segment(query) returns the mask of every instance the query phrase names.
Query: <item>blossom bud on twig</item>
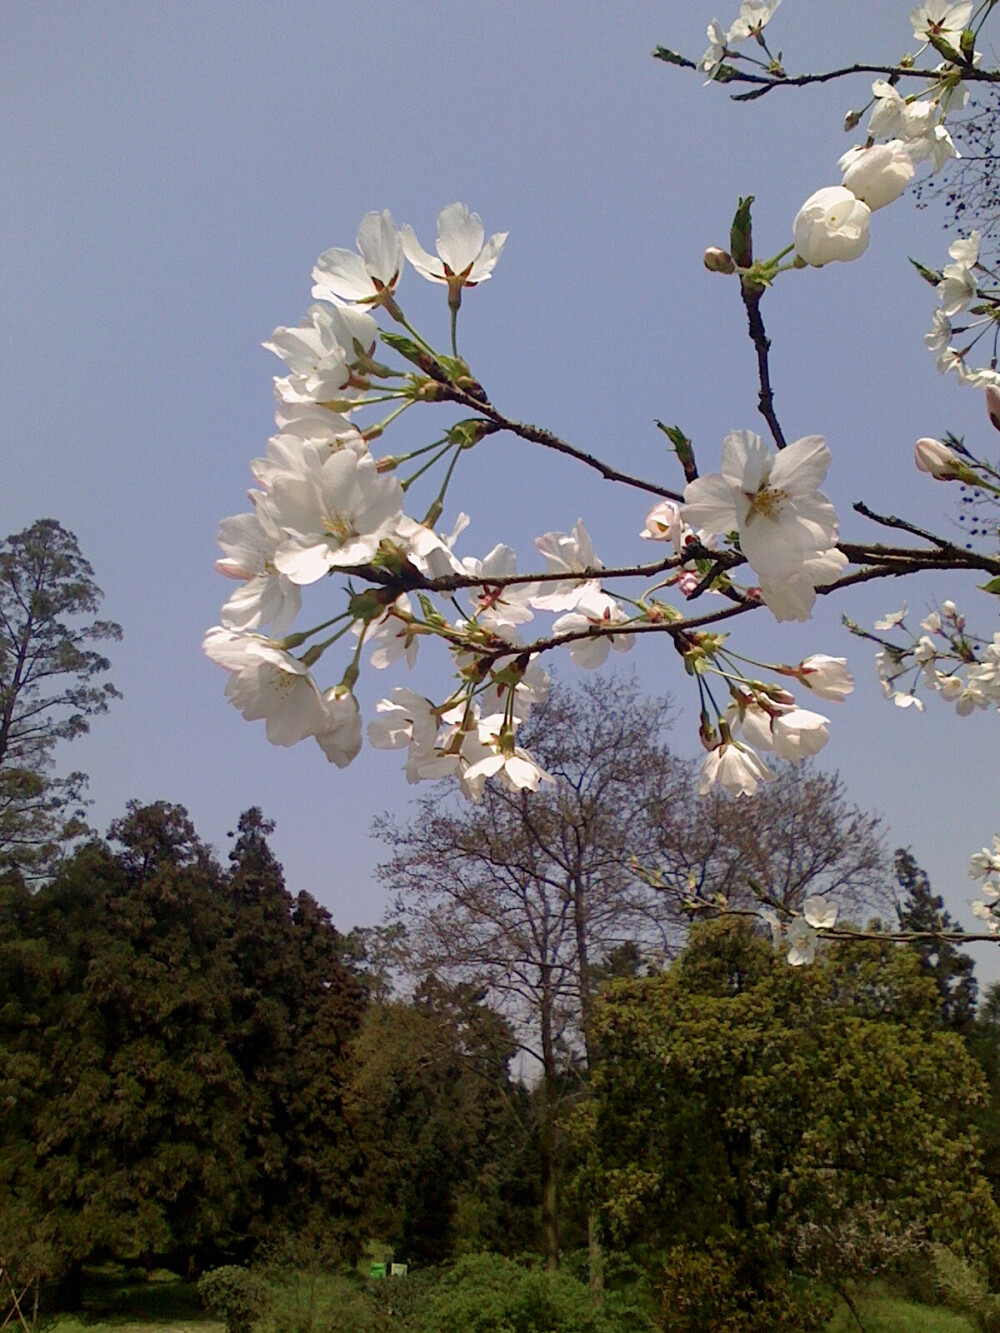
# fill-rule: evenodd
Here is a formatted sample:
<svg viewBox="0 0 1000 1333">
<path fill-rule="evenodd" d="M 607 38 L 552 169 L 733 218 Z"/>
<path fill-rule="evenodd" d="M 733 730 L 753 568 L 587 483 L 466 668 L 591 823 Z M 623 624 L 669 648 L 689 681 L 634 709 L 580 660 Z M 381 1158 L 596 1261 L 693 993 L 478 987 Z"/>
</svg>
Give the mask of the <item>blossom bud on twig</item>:
<svg viewBox="0 0 1000 1333">
<path fill-rule="evenodd" d="M 940 441 L 927 437 L 919 439 L 914 450 L 914 457 L 917 468 L 938 480 L 947 481 L 956 479 L 964 467 L 955 453 Z"/>
<path fill-rule="evenodd" d="M 707 248 L 703 257 L 704 266 L 711 272 L 729 275 L 735 273 L 736 267 L 732 255 L 718 247 Z"/>
</svg>

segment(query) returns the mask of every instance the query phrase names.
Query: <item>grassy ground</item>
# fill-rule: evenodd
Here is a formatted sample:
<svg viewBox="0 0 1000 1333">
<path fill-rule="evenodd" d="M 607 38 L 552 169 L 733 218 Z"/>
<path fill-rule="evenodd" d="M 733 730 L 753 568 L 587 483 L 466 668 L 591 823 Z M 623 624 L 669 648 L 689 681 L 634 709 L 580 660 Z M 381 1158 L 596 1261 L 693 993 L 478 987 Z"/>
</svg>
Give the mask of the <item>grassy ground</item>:
<svg viewBox="0 0 1000 1333">
<path fill-rule="evenodd" d="M 945 1310 L 916 1304 L 887 1294 L 875 1293 L 858 1297 L 855 1302 L 867 1333 L 976 1333 L 976 1327 L 968 1318 Z M 828 1326 L 828 1333 L 861 1333 L 846 1307 L 842 1307 Z"/>
</svg>

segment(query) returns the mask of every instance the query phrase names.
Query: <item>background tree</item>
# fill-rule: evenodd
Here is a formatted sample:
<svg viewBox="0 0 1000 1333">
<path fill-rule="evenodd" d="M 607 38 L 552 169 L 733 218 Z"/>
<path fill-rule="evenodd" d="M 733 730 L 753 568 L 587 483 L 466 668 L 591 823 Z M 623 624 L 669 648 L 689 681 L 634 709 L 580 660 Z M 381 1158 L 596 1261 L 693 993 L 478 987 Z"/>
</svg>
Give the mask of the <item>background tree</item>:
<svg viewBox="0 0 1000 1333">
<path fill-rule="evenodd" d="M 53 520 L 43 518 L 22 532 L 6 538 L 0 546 L 0 864 L 16 864 L 28 875 L 44 874 L 60 841 L 84 830 L 79 802 L 86 778 L 78 772 L 59 779 L 52 775 L 54 749 L 59 741 L 72 739 L 88 731 L 90 717 L 104 711 L 119 692 L 102 678 L 111 665 L 93 644 L 121 639 L 119 625 L 95 618 L 102 595 L 74 537 Z"/>
<path fill-rule="evenodd" d="M 357 1210 L 355 1151 L 347 1140 L 341 1104 L 348 1052 L 364 1007 L 363 989 L 338 958 L 340 939 L 325 911 L 305 895 L 292 899 L 266 844 L 267 823 L 256 809 L 242 816 L 232 870 L 227 874 L 196 835 L 184 808 L 161 802 L 145 808 L 133 802 L 111 831 L 119 851 L 95 839 L 68 858 L 34 896 L 17 879 L 4 886 L 0 924 L 0 1119 L 0 1248 L 31 1249 L 40 1271 L 62 1280 L 64 1309 L 78 1300 L 82 1263 L 99 1256 L 185 1267 L 250 1255 L 261 1240 L 294 1226 L 324 1226 L 342 1240 Z"/>
<path fill-rule="evenodd" d="M 535 1246 L 536 1174 L 526 1092 L 511 1080 L 509 1065 L 516 1046 L 507 1023 L 481 1002 L 483 996 L 466 983 L 448 987 L 431 976 L 420 985 L 412 1003 L 397 1001 L 370 1006 L 353 1049 L 346 1102 L 351 1139 L 363 1160 L 363 1221 L 366 1234 L 390 1243 L 398 1257 L 419 1264 L 436 1263 L 460 1253 L 488 1249 L 514 1251 Z"/>
<path fill-rule="evenodd" d="M 432 795 L 420 803 L 420 814 L 403 829 L 386 817 L 375 828 L 392 849 L 392 858 L 379 869 L 382 879 L 399 900 L 400 918 L 407 924 L 408 965 L 415 971 L 479 987 L 512 1024 L 520 1047 L 538 1070 L 544 1247 L 549 1267 L 557 1265 L 559 1252 L 559 1108 L 566 1095 L 565 1070 L 589 1064 L 589 1024 L 595 989 L 594 966 L 629 942 L 662 959 L 669 950 L 675 923 L 652 910 L 658 905 L 633 864 L 650 844 L 649 814 L 659 796 L 685 782 L 686 770 L 661 743 L 668 704 L 641 698 L 634 681 L 609 678 L 573 690 L 555 689 L 533 716 L 530 744 L 557 784 L 533 794 L 488 785 L 480 805 L 456 807 Z"/>
<path fill-rule="evenodd" d="M 762 898 L 787 910 L 798 910 L 809 894 L 830 894 L 841 907 L 842 914 L 854 913 L 861 921 L 874 910 L 890 911 L 894 900 L 889 890 L 890 866 L 882 842 L 879 817 L 851 805 L 839 774 L 820 772 L 802 763 L 778 765 L 778 780 L 761 788 L 754 796 L 752 809 L 717 790 L 699 797 L 692 782 L 658 800 L 652 818 L 653 842 L 645 860 L 654 873 L 654 882 L 676 902 L 721 903 L 734 907 L 749 907 Z"/>
<path fill-rule="evenodd" d="M 920 957 L 923 968 L 933 980 L 940 999 L 940 1016 L 942 1023 L 959 1031 L 970 1032 L 976 1019 L 977 986 L 973 959 L 949 941 L 915 938 L 909 945 Z M 950 932 L 960 929 L 945 910 L 942 896 L 933 894 L 927 874 L 921 869 L 909 849 L 898 849 L 895 854 L 896 878 L 902 893 L 897 909 L 900 928 L 918 934 Z"/>
<path fill-rule="evenodd" d="M 1000 1218 L 985 1181 L 973 1119 L 984 1093 L 982 1077 L 958 1036 L 940 1029 L 936 988 L 909 948 L 829 949 L 812 968 L 794 969 L 746 924 L 730 921 L 705 923 L 666 976 L 615 985 L 601 1000 L 596 1025 L 603 1057 L 595 1076 L 595 1140 L 608 1223 L 618 1242 L 666 1273 L 674 1299 L 710 1260 L 718 1291 L 746 1318 L 739 1328 L 813 1327 L 806 1318 L 780 1326 L 775 1311 L 789 1300 L 788 1273 L 814 1272 L 837 1285 L 846 1275 L 834 1262 L 846 1238 L 874 1264 L 888 1238 L 906 1233 L 995 1260 L 1000 1242 Z M 676 1329 L 715 1327 L 702 1309 Z"/>
<path fill-rule="evenodd" d="M 556 1264 L 560 1246 L 560 1115 L 583 1088 L 591 1064 L 590 1021 L 599 982 L 611 969 L 660 967 L 684 941 L 689 901 L 747 906 L 758 892 L 791 909 L 811 893 L 835 890 L 859 909 L 885 895 L 887 869 L 875 819 L 850 806 L 838 777 L 785 767 L 778 782 L 756 797 L 752 810 L 719 794 L 698 798 L 694 765 L 671 754 L 663 739 L 670 705 L 643 697 L 633 680 L 608 677 L 572 689 L 556 687 L 525 728 L 525 741 L 557 782 L 531 794 L 488 785 L 478 806 L 424 799 L 418 816 L 404 828 L 385 817 L 375 828 L 392 849 L 392 858 L 379 869 L 408 928 L 407 955 L 410 968 L 483 987 L 490 1000 L 512 1023 L 523 1050 L 538 1070 L 544 1241 L 549 1264 Z"/>
</svg>

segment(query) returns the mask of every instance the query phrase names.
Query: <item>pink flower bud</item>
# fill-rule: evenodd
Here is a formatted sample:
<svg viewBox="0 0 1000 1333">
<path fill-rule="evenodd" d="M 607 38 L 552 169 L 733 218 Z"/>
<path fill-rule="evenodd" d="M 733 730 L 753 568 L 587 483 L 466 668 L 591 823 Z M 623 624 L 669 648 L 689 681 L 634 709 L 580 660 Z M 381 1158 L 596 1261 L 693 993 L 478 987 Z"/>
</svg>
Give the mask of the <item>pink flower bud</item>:
<svg viewBox="0 0 1000 1333">
<path fill-rule="evenodd" d="M 986 405 L 989 418 L 994 427 L 1000 431 L 1000 389 L 992 385 L 986 389 Z"/>
<path fill-rule="evenodd" d="M 953 480 L 958 476 L 961 468 L 960 460 L 954 452 L 938 440 L 924 437 L 917 441 L 914 452 L 915 462 L 918 469 L 929 474 L 935 479 L 944 481 Z"/>
</svg>

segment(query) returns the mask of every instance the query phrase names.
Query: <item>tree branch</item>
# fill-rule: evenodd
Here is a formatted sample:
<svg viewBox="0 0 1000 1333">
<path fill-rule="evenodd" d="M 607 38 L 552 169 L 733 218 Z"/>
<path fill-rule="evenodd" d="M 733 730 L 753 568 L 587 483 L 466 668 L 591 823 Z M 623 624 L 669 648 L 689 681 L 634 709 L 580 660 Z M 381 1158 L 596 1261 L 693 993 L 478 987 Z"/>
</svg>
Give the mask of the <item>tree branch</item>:
<svg viewBox="0 0 1000 1333">
<path fill-rule="evenodd" d="M 750 336 L 756 349 L 759 381 L 758 409 L 767 422 L 778 449 L 786 448 L 786 441 L 774 411 L 773 402 L 773 393 L 770 381 L 768 356 L 771 344 L 767 336 L 760 311 L 760 302 L 764 292 L 751 290 L 741 284 L 741 296 L 747 312 Z"/>
</svg>

